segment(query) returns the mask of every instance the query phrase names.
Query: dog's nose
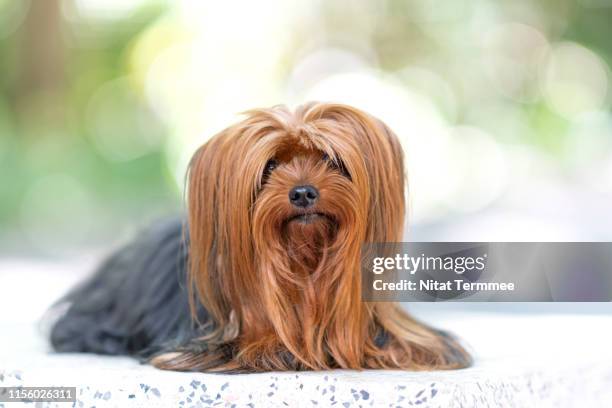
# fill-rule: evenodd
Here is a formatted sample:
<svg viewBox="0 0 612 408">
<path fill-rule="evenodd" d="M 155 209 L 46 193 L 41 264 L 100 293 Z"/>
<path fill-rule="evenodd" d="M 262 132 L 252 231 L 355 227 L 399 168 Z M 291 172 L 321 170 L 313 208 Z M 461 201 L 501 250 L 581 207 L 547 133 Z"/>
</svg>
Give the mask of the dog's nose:
<svg viewBox="0 0 612 408">
<path fill-rule="evenodd" d="M 289 199 L 292 204 L 297 207 L 303 208 L 307 208 L 313 205 L 317 200 L 319 196 L 319 192 L 314 186 L 310 185 L 295 186 L 289 193 Z"/>
</svg>

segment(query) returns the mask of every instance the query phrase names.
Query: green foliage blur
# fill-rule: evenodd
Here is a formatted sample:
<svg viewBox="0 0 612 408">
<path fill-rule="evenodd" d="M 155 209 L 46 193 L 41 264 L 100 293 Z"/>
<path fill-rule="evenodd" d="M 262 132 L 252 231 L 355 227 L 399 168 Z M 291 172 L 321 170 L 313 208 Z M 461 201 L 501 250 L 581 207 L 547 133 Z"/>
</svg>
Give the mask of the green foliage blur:
<svg viewBox="0 0 612 408">
<path fill-rule="evenodd" d="M 171 81 L 162 97 L 155 93 L 157 80 L 147 70 L 168 46 L 202 29 L 202 36 L 208 36 L 206 15 L 215 15 L 218 2 L 65 0 L 0 0 L 0 252 L 28 251 L 32 246 L 50 254 L 58 248 L 47 243 L 61 240 L 67 246 L 97 244 L 123 233 L 126 225 L 139 225 L 154 218 L 182 210 L 183 151 L 199 143 L 197 133 L 209 129 L 197 121 L 198 112 L 186 114 L 195 102 L 184 97 L 167 98 L 176 88 Z M 434 89 L 431 98 L 449 124 L 476 126 L 492 134 L 499 143 L 518 143 L 561 164 L 572 161 L 566 148 L 566 134 L 584 105 L 609 115 L 609 94 L 589 94 L 572 106 L 563 101 L 574 98 L 559 87 L 542 94 L 539 74 L 528 73 L 514 82 L 516 70 L 529 69 L 528 64 L 514 67 L 515 55 L 541 37 L 545 44 L 571 43 L 581 45 L 569 47 L 569 57 L 585 55 L 606 69 L 612 64 L 612 6 L 604 0 L 486 1 L 435 2 L 415 0 L 387 0 L 379 2 L 333 0 L 316 2 L 262 2 L 258 18 L 263 33 L 269 21 L 288 20 L 282 31 L 257 38 L 263 50 L 275 47 L 280 50 L 275 60 L 251 58 L 253 69 L 264 74 L 262 97 L 245 96 L 244 103 L 285 104 L 283 92 L 270 91 L 272 82 L 282 90 L 305 53 L 321 47 L 339 49 L 375 62 L 381 76 L 395 74 L 406 67 L 424 66 L 445 80 L 455 96 L 452 110 Z M 241 63 L 241 42 L 255 34 L 257 23 L 242 31 L 233 19 L 250 20 L 245 3 L 232 1 L 217 30 L 218 38 L 204 39 L 225 49 L 214 56 L 195 47 L 185 53 L 200 51 L 208 71 L 223 73 Z M 475 62 L 490 57 L 502 91 L 494 94 L 473 92 L 472 84 L 484 82 L 471 68 Z M 493 39 L 492 49 L 473 47 L 480 25 L 488 27 L 497 22 L 509 29 Z M 432 91 L 414 77 L 397 75 L 403 86 L 426 94 Z M 518 117 L 514 133 L 499 128 L 510 117 Z M 205 103 L 216 104 L 209 94 L 214 87 L 197 89 Z M 202 75 L 202 81 L 216 82 L 210 73 Z M 246 80 L 241 89 L 254 86 Z M 197 78 L 189 85 L 198 88 Z M 234 42 L 223 42 L 230 35 Z"/>
<path fill-rule="evenodd" d="M 122 81 L 101 95 L 100 87 L 129 74 L 125 56 L 135 37 L 168 9 L 158 1 L 145 4 L 126 18 L 94 25 L 86 21 L 67 21 L 61 1 L 45 1 L 1 0 L 0 5 L 0 189 L 0 243 L 10 250 L 17 249 L 14 240 L 25 227 L 38 235 L 40 230 L 49 229 L 49 237 L 80 229 L 83 224 L 104 226 L 102 237 L 112 237 L 114 227 L 121 229 L 123 223 L 180 210 L 180 192 L 168 173 L 163 151 L 163 140 L 169 136 L 166 125 L 149 109 L 144 98 Z M 146 137 L 157 142 L 149 148 L 132 149 L 123 157 L 109 156 L 91 132 L 105 132 L 111 141 L 130 150 L 130 140 Z M 86 235 L 77 235 L 73 244 L 89 242 Z"/>
</svg>

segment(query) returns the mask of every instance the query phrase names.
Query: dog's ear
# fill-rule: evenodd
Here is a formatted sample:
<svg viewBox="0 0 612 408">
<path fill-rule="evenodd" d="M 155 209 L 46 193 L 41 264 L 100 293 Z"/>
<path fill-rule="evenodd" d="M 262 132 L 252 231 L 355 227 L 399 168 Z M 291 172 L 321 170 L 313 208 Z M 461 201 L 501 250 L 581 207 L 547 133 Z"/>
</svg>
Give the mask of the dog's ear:
<svg viewBox="0 0 612 408">
<path fill-rule="evenodd" d="M 236 331 L 230 316 L 234 312 L 239 320 L 246 304 L 257 302 L 256 293 L 251 294 L 250 289 L 257 286 L 257 275 L 252 272 L 255 264 L 250 215 L 258 182 L 264 161 L 253 146 L 258 137 L 253 130 L 259 122 L 252 118 L 233 125 L 216 135 L 196 151 L 189 166 L 187 192 L 189 232 L 190 236 L 189 271 L 190 286 L 211 316 L 215 326 L 228 333 L 215 333 L 220 337 L 226 338 Z M 192 295 L 192 304 L 198 300 Z"/>
<path fill-rule="evenodd" d="M 365 165 L 369 167 L 370 181 L 370 213 L 378 225 L 370 225 L 370 236 L 368 237 L 371 242 L 394 242 L 401 241 L 404 227 L 406 186 L 403 151 L 398 138 L 386 124 L 374 117 L 368 123 L 369 127 L 366 131 L 374 145 L 378 144 L 378 149 L 372 149 L 372 159 L 367 161 Z"/>
<path fill-rule="evenodd" d="M 246 295 L 241 295 L 253 282 L 245 282 L 245 279 L 256 279 L 252 272 L 253 264 L 253 250 L 249 215 L 253 200 L 253 192 L 257 177 L 257 171 L 247 167 L 254 160 L 245 160 L 245 152 L 249 150 L 249 139 L 244 137 L 245 125 L 241 122 L 230 127 L 215 136 L 196 151 L 189 166 L 187 195 L 189 231 L 190 235 L 189 272 L 190 287 L 195 289 L 200 301 L 209 313 L 217 328 L 235 332 L 230 317 L 232 312 L 240 313 L 242 302 L 247 302 Z M 218 333 L 219 336 L 227 337 L 228 333 Z"/>
<path fill-rule="evenodd" d="M 226 244 L 218 233 L 220 226 L 220 209 L 217 204 L 223 194 L 221 190 L 224 184 L 221 179 L 223 171 L 223 164 L 219 152 L 230 135 L 227 130 L 215 136 L 196 151 L 189 165 L 187 179 L 187 195 L 189 234 L 189 275 L 190 302 L 193 316 L 196 302 L 201 301 L 215 322 L 222 326 L 230 313 L 228 300 L 224 288 L 226 284 L 221 273 L 222 266 L 218 263 L 223 259 L 222 248 Z"/>
</svg>

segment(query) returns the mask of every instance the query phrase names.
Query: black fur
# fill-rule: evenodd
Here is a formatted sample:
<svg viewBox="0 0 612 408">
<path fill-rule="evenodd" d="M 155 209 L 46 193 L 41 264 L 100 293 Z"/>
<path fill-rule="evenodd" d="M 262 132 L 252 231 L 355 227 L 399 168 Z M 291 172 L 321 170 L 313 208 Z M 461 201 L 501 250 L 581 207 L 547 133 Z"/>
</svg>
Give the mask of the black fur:
<svg viewBox="0 0 612 408">
<path fill-rule="evenodd" d="M 139 235 L 135 241 L 110 256 L 95 273 L 92 277 L 74 289 L 58 302 L 57 309 L 64 305 L 67 309 L 52 326 L 50 337 L 53 348 L 60 352 L 86 352 L 116 355 L 130 355 L 147 358 L 161 351 L 174 349 L 203 334 L 205 329 L 194 322 L 190 315 L 187 286 L 187 237 L 180 218 L 161 223 Z M 206 311 L 199 305 L 198 320 L 202 322 L 209 320 Z"/>
</svg>

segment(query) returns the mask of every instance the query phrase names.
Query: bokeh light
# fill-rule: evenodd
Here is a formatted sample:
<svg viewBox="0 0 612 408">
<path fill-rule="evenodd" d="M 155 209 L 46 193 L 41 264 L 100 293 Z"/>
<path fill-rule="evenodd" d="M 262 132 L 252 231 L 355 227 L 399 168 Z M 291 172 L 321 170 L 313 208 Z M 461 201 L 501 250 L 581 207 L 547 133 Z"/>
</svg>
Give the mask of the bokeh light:
<svg viewBox="0 0 612 408">
<path fill-rule="evenodd" d="M 612 10 L 598 2 L 456 1 L 443 7 L 427 1 L 283 1 L 279 0 L 208 2 L 193 0 L 54 0 L 50 1 L 0 0 L 0 165 L 0 250 L 11 251 L 33 247 L 47 254 L 59 247 L 98 242 L 100 246 L 120 232 L 160 215 L 180 212 L 186 166 L 196 148 L 236 119 L 245 109 L 280 104 L 296 105 L 311 100 L 350 103 L 381 118 L 397 133 L 405 150 L 409 188 L 411 237 L 418 239 L 469 239 L 492 240 L 573 236 L 586 239 L 612 239 L 612 222 L 604 210 L 612 205 L 612 129 L 610 67 L 612 56 L 609 22 Z"/>
<path fill-rule="evenodd" d="M 553 48 L 545 72 L 545 80 L 543 84 L 547 102 L 558 114 L 571 118 L 581 113 L 603 109 L 608 105 L 609 83 L 608 67 L 594 52 L 578 44 L 572 43 L 560 43 Z"/>
<path fill-rule="evenodd" d="M 80 17 L 93 20 L 104 19 L 112 19 L 125 18 L 131 14 L 146 2 L 146 0 L 75 0 L 74 3 L 75 8 Z"/>
</svg>

